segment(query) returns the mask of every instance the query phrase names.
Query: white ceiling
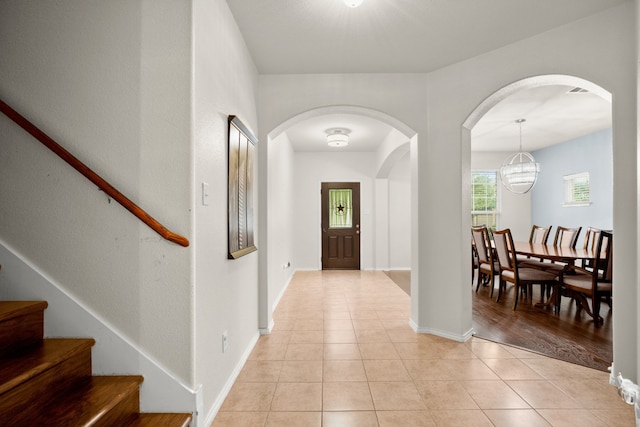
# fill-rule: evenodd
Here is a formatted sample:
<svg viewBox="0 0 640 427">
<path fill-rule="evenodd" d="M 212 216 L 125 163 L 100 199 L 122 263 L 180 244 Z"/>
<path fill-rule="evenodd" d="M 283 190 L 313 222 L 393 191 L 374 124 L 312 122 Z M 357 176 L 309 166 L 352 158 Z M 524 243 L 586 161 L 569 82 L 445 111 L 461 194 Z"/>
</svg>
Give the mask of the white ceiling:
<svg viewBox="0 0 640 427">
<path fill-rule="evenodd" d="M 519 119 L 526 119 L 522 126 L 522 143 L 524 151 L 532 151 L 611 127 L 611 104 L 609 100 L 591 92 L 569 93 L 575 87 L 567 86 L 544 86 L 521 91 L 507 98 L 492 109 L 477 123 L 472 132 L 472 151 L 514 151 L 519 148 L 520 134 L 520 125 L 515 122 Z M 298 122 L 287 130 L 286 133 L 295 151 L 330 151 L 349 152 L 375 151 L 391 130 L 390 126 L 375 119 L 353 114 L 329 114 Z M 333 128 L 345 128 L 350 130 L 350 143 L 348 147 L 338 148 L 328 147 L 326 143 L 327 130 Z"/>
<path fill-rule="evenodd" d="M 610 101 L 592 92 L 569 93 L 575 87 L 565 86 L 544 86 L 517 92 L 494 107 L 476 124 L 472 131 L 472 151 L 514 151 L 519 148 L 520 136 L 520 126 L 515 120 L 526 119 L 522 124 L 522 148 L 526 151 L 534 151 L 541 148 L 569 140 L 611 127 L 612 115 Z"/>
<path fill-rule="evenodd" d="M 358 152 L 375 151 L 392 129 L 390 126 L 376 119 L 354 114 L 329 114 L 323 116 L 311 118 L 297 123 L 288 129 L 286 133 L 295 151 L 321 151 Z M 326 142 L 327 130 L 333 128 L 342 128 L 350 130 L 348 147 L 335 148 L 328 147 Z"/>
<path fill-rule="evenodd" d="M 501 47 L 625 2 L 624 0 L 365 0 L 360 7 L 353 9 L 347 7 L 342 0 L 227 0 L 260 74 L 427 72 Z M 504 101 L 483 118 L 473 130 L 473 150 L 510 151 L 517 145 L 519 128 L 514 122 L 518 117 L 527 119 L 523 126 L 523 146 L 531 152 L 539 146 L 573 138 L 610 126 L 610 104 L 592 94 L 565 95 L 567 87 L 537 89 L 520 93 Z M 376 121 L 352 115 L 310 119 L 297 125 L 286 132 L 297 150 L 319 150 L 326 150 L 324 139 L 326 128 L 345 127 L 352 130 L 350 147 L 342 150 L 368 150 L 384 139 L 390 128 Z"/>
</svg>

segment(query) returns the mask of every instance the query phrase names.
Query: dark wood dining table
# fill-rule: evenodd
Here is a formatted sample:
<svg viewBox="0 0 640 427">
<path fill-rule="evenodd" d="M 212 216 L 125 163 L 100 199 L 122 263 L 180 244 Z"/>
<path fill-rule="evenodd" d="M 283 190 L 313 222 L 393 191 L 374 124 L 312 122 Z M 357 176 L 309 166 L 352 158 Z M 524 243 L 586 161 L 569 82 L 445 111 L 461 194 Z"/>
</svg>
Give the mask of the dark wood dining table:
<svg viewBox="0 0 640 427">
<path fill-rule="evenodd" d="M 594 260 L 596 256 L 596 252 L 590 249 L 578 248 L 559 247 L 546 244 L 532 243 L 521 241 L 514 241 L 514 249 L 517 254 L 554 261 L 561 262 L 569 264 L 573 264 L 577 261 L 586 260 Z"/>
<path fill-rule="evenodd" d="M 573 265 L 582 260 L 594 260 L 597 252 L 591 249 L 562 247 L 545 244 L 525 242 L 523 241 L 514 241 L 514 249 L 517 254 L 551 261 L 564 263 L 568 265 Z M 553 291 L 547 301 L 535 304 L 537 306 L 554 307 L 554 311 L 558 311 L 560 295 L 556 293 L 556 288 L 554 287 Z"/>
</svg>

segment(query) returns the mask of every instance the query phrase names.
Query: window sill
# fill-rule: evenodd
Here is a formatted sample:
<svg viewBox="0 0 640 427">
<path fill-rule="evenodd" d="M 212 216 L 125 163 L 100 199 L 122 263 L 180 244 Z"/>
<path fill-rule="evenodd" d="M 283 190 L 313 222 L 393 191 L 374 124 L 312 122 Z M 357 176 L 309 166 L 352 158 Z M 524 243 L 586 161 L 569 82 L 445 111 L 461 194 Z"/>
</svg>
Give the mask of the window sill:
<svg viewBox="0 0 640 427">
<path fill-rule="evenodd" d="M 587 202 L 585 203 L 565 203 L 561 206 L 564 207 L 587 207 L 592 205 L 592 202 Z"/>
</svg>

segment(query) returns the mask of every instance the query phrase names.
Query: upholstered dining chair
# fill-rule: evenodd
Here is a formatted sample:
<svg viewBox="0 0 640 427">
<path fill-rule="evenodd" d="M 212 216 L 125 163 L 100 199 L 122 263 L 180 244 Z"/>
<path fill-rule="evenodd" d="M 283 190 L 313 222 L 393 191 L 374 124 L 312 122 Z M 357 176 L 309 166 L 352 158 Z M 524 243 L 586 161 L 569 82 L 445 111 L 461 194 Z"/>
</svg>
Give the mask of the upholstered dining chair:
<svg viewBox="0 0 640 427">
<path fill-rule="evenodd" d="M 581 231 L 582 227 L 570 228 L 571 227 L 558 226 L 554 237 L 553 246 L 556 247 L 562 247 L 575 248 L 578 240 L 578 237 Z M 559 276 L 562 271 L 567 267 L 567 264 L 554 261 L 549 262 L 539 261 L 532 260 L 534 261 L 524 261 L 524 266 L 543 270 L 552 273 L 556 276 Z M 546 288 L 546 295 L 549 296 L 552 290 L 543 285 L 540 290 L 544 293 Z"/>
<path fill-rule="evenodd" d="M 545 227 L 536 225 L 534 224 L 531 230 L 529 240 L 530 243 L 534 243 L 547 244 L 548 239 L 552 226 Z"/>
<path fill-rule="evenodd" d="M 471 274 L 472 278 L 471 282 L 473 287 L 473 285 L 475 281 L 475 272 L 477 268 L 478 270 L 479 264 L 478 257 L 476 248 L 475 247 L 475 243 L 472 237 L 471 246 L 471 252 L 472 256 L 471 263 Z"/>
<path fill-rule="evenodd" d="M 596 246 L 601 230 L 593 227 L 587 227 L 585 234 L 583 245 L 583 249 L 592 251 L 595 250 Z M 582 262 L 582 268 L 593 268 L 593 264 L 592 260 L 588 259 L 584 259 Z"/>
<path fill-rule="evenodd" d="M 577 243 L 578 238 L 581 231 L 582 227 L 573 228 L 558 226 L 555 235 L 553 245 L 557 247 L 566 247 L 575 248 Z"/>
<path fill-rule="evenodd" d="M 533 224 L 531 229 L 529 239 L 529 243 L 536 244 L 547 244 L 548 239 L 552 226 L 545 227 Z M 529 261 L 530 257 L 522 255 L 518 255 L 518 262 Z"/>
<path fill-rule="evenodd" d="M 506 282 L 514 283 L 515 294 L 513 310 L 516 310 L 520 293 L 523 291 L 527 292 L 534 284 L 556 288 L 553 297 L 554 312 L 557 312 L 557 301 L 554 300 L 558 295 L 558 287 L 559 283 L 556 279 L 557 275 L 549 272 L 533 268 L 523 266 L 516 261 L 516 254 L 510 229 L 498 230 L 493 232 L 495 250 L 500 265 L 499 286 L 497 301 L 501 298 L 503 291 L 506 291 Z"/>
<path fill-rule="evenodd" d="M 575 248 L 577 243 L 578 237 L 582 228 L 583 227 L 571 228 L 562 226 L 558 226 L 555 235 L 553 243 L 553 247 L 564 247 Z M 548 262 L 532 260 L 522 260 L 523 266 L 549 271 L 559 275 L 566 265 L 566 264 L 555 262 Z"/>
<path fill-rule="evenodd" d="M 477 293 L 481 283 L 490 286 L 490 297 L 493 297 L 494 285 L 494 277 L 499 271 L 499 266 L 496 260 L 495 261 L 491 243 L 491 240 L 488 229 L 485 225 L 480 226 L 472 226 L 471 228 L 472 238 L 476 253 L 478 265 L 478 272 L 476 286 L 476 291 Z"/>
<path fill-rule="evenodd" d="M 611 308 L 611 304 L 613 275 L 612 263 L 613 235 L 612 231 L 600 230 L 595 250 L 596 255 L 591 269 L 586 269 L 576 266 L 568 266 L 567 270 L 560 273 L 560 284 L 562 294 L 573 298 L 576 302 L 579 310 L 583 308 L 594 320 L 595 325 L 599 326 L 603 323 L 603 319 L 600 315 L 600 308 L 603 297 Z M 592 310 L 590 309 L 587 298 L 591 299 Z"/>
</svg>

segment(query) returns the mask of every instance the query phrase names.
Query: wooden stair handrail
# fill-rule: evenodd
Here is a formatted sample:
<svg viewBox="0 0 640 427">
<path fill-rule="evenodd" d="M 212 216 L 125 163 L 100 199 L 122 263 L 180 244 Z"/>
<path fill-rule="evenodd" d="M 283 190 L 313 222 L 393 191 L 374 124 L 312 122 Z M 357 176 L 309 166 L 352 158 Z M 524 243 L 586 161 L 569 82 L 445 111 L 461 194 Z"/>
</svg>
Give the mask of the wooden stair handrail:
<svg viewBox="0 0 640 427">
<path fill-rule="evenodd" d="M 0 99 L 0 111 L 8 117 L 79 172 L 96 185 L 101 190 L 114 199 L 161 236 L 166 239 L 185 247 L 189 247 L 189 240 L 185 237 L 170 231 L 133 202 L 121 193 L 110 184 L 56 142 L 28 120 Z"/>
</svg>

